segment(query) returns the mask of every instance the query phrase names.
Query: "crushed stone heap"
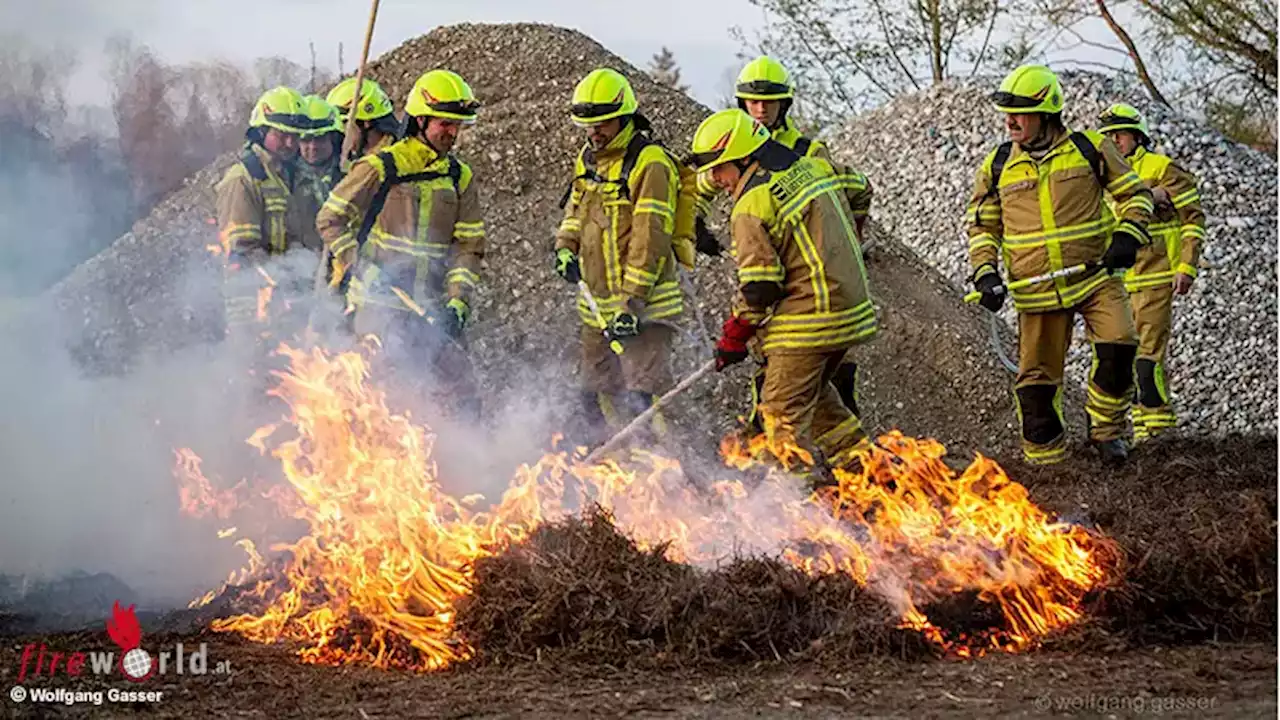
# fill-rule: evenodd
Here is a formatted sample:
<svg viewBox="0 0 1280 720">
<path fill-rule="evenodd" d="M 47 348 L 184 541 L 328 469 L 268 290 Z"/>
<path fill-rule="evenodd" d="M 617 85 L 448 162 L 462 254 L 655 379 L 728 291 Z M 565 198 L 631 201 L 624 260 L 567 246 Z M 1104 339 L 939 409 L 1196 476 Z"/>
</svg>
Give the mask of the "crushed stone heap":
<svg viewBox="0 0 1280 720">
<path fill-rule="evenodd" d="M 577 320 L 572 288 L 553 275 L 553 235 L 562 214 L 558 206 L 584 135 L 568 120 L 567 101 L 577 81 L 597 65 L 613 66 L 631 78 L 643 112 L 653 121 L 659 138 L 682 153 L 698 123 L 712 111 L 681 93 L 663 87 L 589 38 L 572 30 L 540 24 L 461 25 L 441 27 L 372 61 L 367 71 L 399 104 L 421 72 L 444 66 L 465 76 L 484 104 L 478 123 L 463 133 L 456 151 L 475 168 L 486 219 L 489 250 L 468 336 L 488 402 L 527 397 L 558 413 L 576 408 Z M 1015 418 L 1008 382 L 986 345 L 988 331 L 980 312 L 966 306 L 940 275 L 891 238 L 878 233 L 867 266 L 886 332 L 861 351 L 863 414 L 873 432 L 893 428 L 938 439 L 958 454 L 1013 448 Z M 217 263 L 205 247 L 217 241 L 213 217 L 213 185 L 231 160 L 229 155 L 197 175 L 116 243 L 51 290 L 63 323 L 72 330 L 66 342 L 86 371 L 123 373 L 149 355 L 197 343 L 216 343 L 221 336 Z M 712 441 L 746 408 L 746 365 L 705 381 L 675 406 L 675 421 Z M 693 279 L 704 324 L 713 342 L 727 309 L 734 282 L 732 260 L 700 257 Z M 687 312 L 675 363 L 677 375 L 688 373 L 709 358 L 709 348 L 700 347 L 693 312 Z M 872 220 L 892 195 L 888 189 L 877 194 Z"/>
<path fill-rule="evenodd" d="M 1229 140 L 1205 124 L 1151 101 L 1137 84 L 1088 72 L 1062 72 L 1068 125 L 1079 129 L 1096 128 L 1098 114 L 1114 102 L 1130 102 L 1146 115 L 1158 152 L 1168 154 L 1198 177 L 1209 231 L 1200 276 L 1189 295 L 1175 299 L 1173 338 L 1168 367 L 1175 408 L 1186 430 L 1214 435 L 1248 431 L 1276 432 L 1277 167 L 1275 158 Z M 875 180 L 877 192 L 876 219 L 959 288 L 971 290 L 963 214 L 978 164 L 1005 136 L 1000 117 L 986 98 L 1000 78 L 980 78 L 941 85 L 894 101 L 854 119 L 832 140 L 837 156 L 851 160 Z M 1067 376 L 1082 384 L 1090 363 L 1079 320 L 1076 339 Z M 1016 328 L 1010 302 L 1001 315 Z"/>
</svg>

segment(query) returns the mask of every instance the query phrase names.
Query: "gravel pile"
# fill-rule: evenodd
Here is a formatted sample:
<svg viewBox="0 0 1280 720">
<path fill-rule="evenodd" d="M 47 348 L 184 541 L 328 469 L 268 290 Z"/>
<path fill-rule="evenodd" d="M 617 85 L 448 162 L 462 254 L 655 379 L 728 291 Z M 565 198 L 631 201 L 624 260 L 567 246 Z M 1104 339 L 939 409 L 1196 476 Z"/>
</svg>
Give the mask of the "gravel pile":
<svg viewBox="0 0 1280 720">
<path fill-rule="evenodd" d="M 1276 358 L 1277 166 L 1274 158 L 1229 140 L 1205 124 L 1152 102 L 1136 84 L 1091 73 L 1062 73 L 1069 126 L 1095 128 L 1097 114 L 1116 101 L 1132 103 L 1145 113 L 1159 152 L 1168 154 L 1198 176 L 1209 230 L 1201 274 L 1191 294 L 1175 301 L 1174 336 L 1168 370 L 1176 407 L 1187 430 L 1215 435 L 1236 431 L 1276 432 Z M 859 117 L 835 135 L 836 153 L 856 163 L 876 181 L 878 219 L 888 230 L 959 287 L 968 290 L 968 265 L 963 214 L 978 164 L 1004 137 L 1001 119 L 985 97 L 1000 79 L 987 78 L 943 85 L 898 100 Z M 1089 364 L 1087 347 L 1078 341 L 1069 361 L 1069 377 L 1083 383 Z M 1012 325 L 1014 315 L 1009 303 L 1002 315 Z M 1084 338 L 1078 322 L 1077 340 Z"/>
<path fill-rule="evenodd" d="M 553 234 L 561 216 L 558 206 L 584 135 L 567 120 L 568 98 L 579 79 L 596 66 L 609 65 L 630 76 L 644 111 L 668 146 L 683 152 L 699 122 L 712 111 L 681 93 L 659 85 L 591 39 L 573 30 L 538 24 L 468 25 L 441 27 L 370 62 L 369 72 L 399 103 L 419 75 L 432 67 L 449 67 L 467 78 L 484 104 L 479 122 L 463 133 L 456 151 L 477 171 L 490 248 L 468 338 L 490 403 L 524 402 L 555 428 L 564 420 L 559 414 L 576 406 L 577 321 L 573 290 L 552 273 Z M 988 332 L 981 313 L 962 304 L 955 290 L 935 271 L 878 229 L 867 265 L 887 332 L 860 353 L 864 370 L 863 414 L 874 428 L 935 437 L 958 453 L 995 452 L 1015 441 L 1009 384 L 985 346 Z M 213 224 L 213 185 L 231 158 L 224 158 L 198 175 L 113 246 L 77 270 L 51 292 L 72 332 L 68 339 L 82 365 L 97 372 L 121 373 L 150 354 L 221 337 L 216 267 L 205 247 L 217 241 Z M 707 380 L 676 406 L 676 419 L 709 443 L 745 409 L 747 366 Z M 734 284 L 731 260 L 700 257 L 693 281 L 709 337 L 714 341 Z M 692 371 L 710 356 L 699 342 L 692 311 L 675 361 L 678 375 Z M 891 196 L 892 180 L 887 179 L 873 216 Z M 722 216 L 711 224 L 723 234 Z"/>
</svg>

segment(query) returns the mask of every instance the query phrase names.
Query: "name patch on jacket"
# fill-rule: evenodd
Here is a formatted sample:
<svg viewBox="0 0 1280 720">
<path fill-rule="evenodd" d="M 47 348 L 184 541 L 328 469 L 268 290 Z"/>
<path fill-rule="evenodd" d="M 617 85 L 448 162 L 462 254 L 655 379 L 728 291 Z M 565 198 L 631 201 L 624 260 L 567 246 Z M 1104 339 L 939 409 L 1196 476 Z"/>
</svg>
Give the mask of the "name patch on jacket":
<svg viewBox="0 0 1280 720">
<path fill-rule="evenodd" d="M 784 204 L 806 187 L 818 180 L 811 163 L 799 162 L 792 166 L 786 173 L 774 180 L 770 187 L 770 192 L 779 204 Z"/>
</svg>

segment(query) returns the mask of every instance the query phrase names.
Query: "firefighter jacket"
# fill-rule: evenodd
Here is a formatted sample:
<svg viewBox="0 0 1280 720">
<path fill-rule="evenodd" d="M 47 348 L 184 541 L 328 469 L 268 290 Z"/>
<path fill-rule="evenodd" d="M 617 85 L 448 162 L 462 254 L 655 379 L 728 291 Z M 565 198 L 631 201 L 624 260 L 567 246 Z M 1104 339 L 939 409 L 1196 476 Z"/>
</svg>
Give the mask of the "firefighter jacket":
<svg viewBox="0 0 1280 720">
<path fill-rule="evenodd" d="M 604 150 L 594 152 L 596 168 L 594 179 L 585 177 L 584 147 L 577 157 L 574 172 L 575 177 L 556 238 L 556 250 L 566 248 L 578 255 L 581 273 L 603 316 L 597 319 L 582 295 L 578 299 L 579 316 L 590 327 L 602 328 L 634 298 L 645 305 L 640 320 L 677 317 L 683 310 L 683 300 L 677 277 L 677 265 L 672 243 L 678 187 L 677 169 L 662 147 L 654 143 L 643 148 L 627 181 L 629 200 L 619 182 L 625 151 L 634 134 L 634 124 L 628 123 Z"/>
<path fill-rule="evenodd" d="M 1195 177 L 1166 156 L 1139 147 L 1128 158 L 1135 172 L 1150 188 L 1161 187 L 1167 191 L 1172 207 L 1165 205 L 1156 206 L 1151 222 L 1147 227 L 1153 243 L 1139 252 L 1136 264 L 1125 273 L 1124 282 L 1127 290 L 1132 292 L 1170 285 L 1175 274 L 1180 273 L 1196 278 L 1202 243 L 1205 237 L 1205 215 L 1202 209 Z"/>
<path fill-rule="evenodd" d="M 310 195 L 310 188 L 295 165 L 281 161 L 256 144 L 246 145 L 239 161 L 228 170 L 216 188 L 216 206 L 218 227 L 224 249 L 231 258 L 269 254 L 282 254 L 289 249 L 301 245 L 319 251 L 315 233 L 309 229 L 314 224 L 314 214 L 308 216 L 304 201 Z"/>
<path fill-rule="evenodd" d="M 317 205 L 296 164 L 283 162 L 256 144 L 245 145 L 238 162 L 230 167 L 216 187 L 216 214 L 220 240 L 226 258 L 224 298 L 227 325 L 237 326 L 264 320 L 272 314 L 266 307 L 261 291 L 269 285 L 275 286 L 278 280 L 262 278 L 251 270 L 270 255 L 279 255 L 299 247 L 320 251 L 322 245 L 314 226 Z M 295 279 L 285 287 L 275 287 L 275 293 L 294 294 L 305 291 L 306 279 Z"/>
<path fill-rule="evenodd" d="M 967 212 L 970 261 L 975 279 L 996 271 L 1002 255 L 1010 282 L 1028 278 L 1080 264 L 1100 262 L 1113 230 L 1123 229 L 1145 244 L 1149 240 L 1145 229 L 1153 209 L 1151 194 L 1111 141 L 1094 131 L 1080 133 L 1096 149 L 1097 166 L 1091 164 L 1065 131 L 1038 161 L 1015 143 L 993 190 L 991 174 L 996 151 L 989 154 L 978 170 Z M 1100 267 L 1090 272 L 1061 278 L 1010 291 L 1017 311 L 1038 312 L 1075 307 L 1106 282 L 1111 275 Z M 1104 190 L 1115 199 L 1121 216 L 1116 219 L 1104 198 Z"/>
<path fill-rule="evenodd" d="M 357 160 L 327 198 L 316 219 L 317 228 L 335 259 L 335 276 L 340 278 L 343 271 L 351 270 L 348 299 L 353 306 L 371 303 L 413 312 L 438 306 L 448 299 L 461 299 L 468 303 L 480 279 L 479 272 L 485 252 L 485 231 L 477 187 L 470 167 L 450 154 L 441 154 L 416 137 L 408 137 Z M 381 209 L 373 208 L 381 193 Z M 377 213 L 372 220 L 365 216 L 375 209 Z M 359 238 L 367 227 L 367 238 Z"/>
<path fill-rule="evenodd" d="M 769 308 L 754 306 L 744 288 L 750 283 L 777 283 L 782 289 L 781 299 L 773 306 L 771 319 L 756 333 L 764 353 L 807 353 L 839 350 L 873 338 L 879 328 L 853 220 L 841 179 L 821 159 L 797 157 L 790 167 L 777 171 L 764 170 L 758 163 L 751 164 L 734 191 L 730 223 L 740 291 L 734 301 L 733 313 L 759 326 Z"/>
<path fill-rule="evenodd" d="M 821 141 L 804 137 L 791 118 L 785 118 L 782 124 L 772 131 L 772 139 L 806 157 L 819 159 L 829 163 L 837 176 L 841 188 L 845 192 L 854 217 L 860 218 L 868 216 L 874 190 L 866 176 L 852 168 L 836 164 L 826 146 Z M 711 204 L 720 191 L 710 181 L 707 173 L 700 173 L 697 177 L 698 194 L 697 211 L 699 216 L 706 217 L 710 211 Z"/>
</svg>

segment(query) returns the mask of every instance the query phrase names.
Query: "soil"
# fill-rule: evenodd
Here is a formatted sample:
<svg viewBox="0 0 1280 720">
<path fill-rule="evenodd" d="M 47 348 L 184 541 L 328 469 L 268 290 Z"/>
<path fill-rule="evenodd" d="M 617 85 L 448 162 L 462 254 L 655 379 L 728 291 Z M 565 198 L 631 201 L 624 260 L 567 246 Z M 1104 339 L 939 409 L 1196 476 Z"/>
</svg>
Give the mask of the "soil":
<svg viewBox="0 0 1280 720">
<path fill-rule="evenodd" d="M 958 717 L 1134 717 L 1271 718 L 1276 716 L 1276 646 L 1267 644 L 1156 648 L 1110 654 L 1037 653 L 1020 656 L 992 656 L 977 660 L 908 662 L 880 656 L 838 664 L 778 662 L 662 669 L 625 669 L 532 661 L 504 667 L 461 668 L 430 674 L 304 665 L 285 649 L 215 637 L 186 639 L 186 647 L 205 639 L 211 660 L 230 660 L 231 674 L 154 678 L 137 685 L 118 679 L 39 680 L 25 686 L 105 691 L 102 707 L 1 702 L 2 714 L 8 717 L 115 717 L 376 718 L 757 717 L 761 718 L 822 717 L 947 718 Z M 156 704 L 112 705 L 104 699 L 109 688 L 160 690 L 164 698 Z M 0 652 L 0 678 L 6 688 L 15 682 L 22 641 L 12 639 Z M 73 637 L 41 637 L 50 646 L 67 647 Z"/>
</svg>

